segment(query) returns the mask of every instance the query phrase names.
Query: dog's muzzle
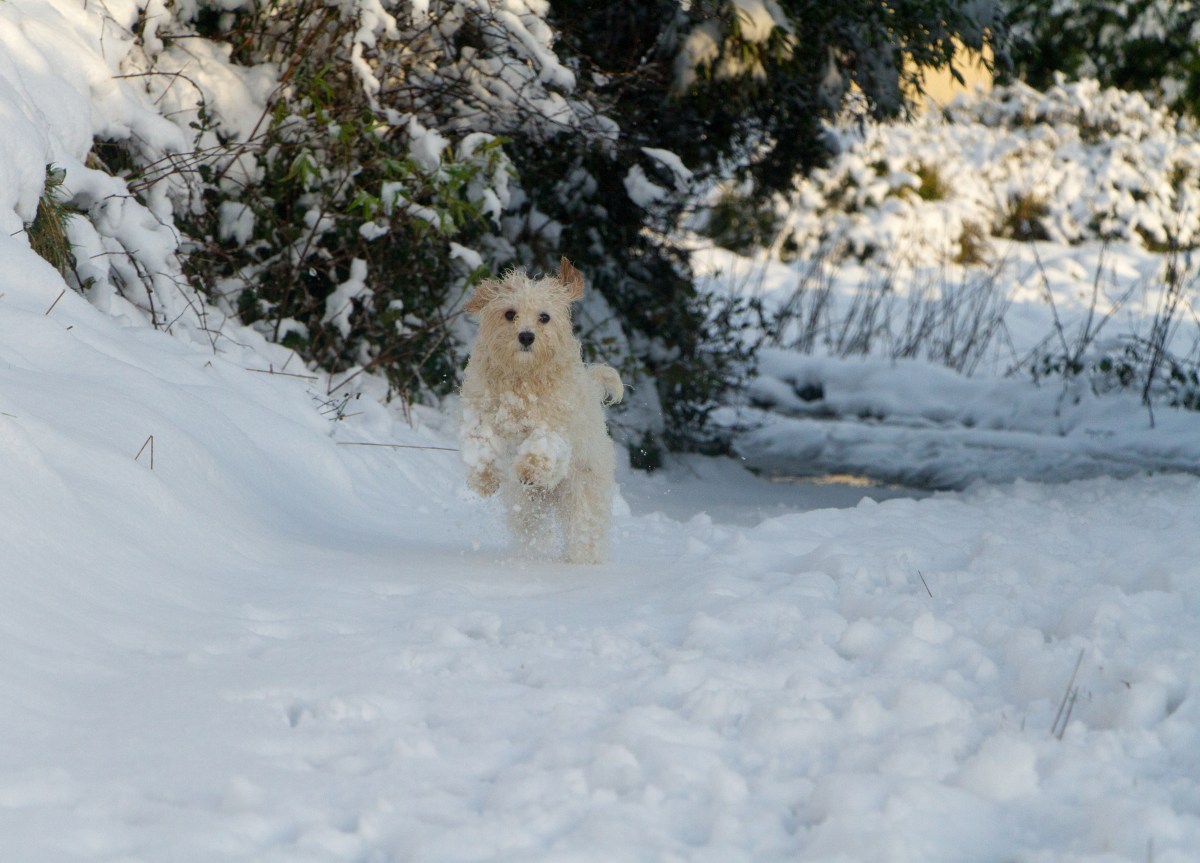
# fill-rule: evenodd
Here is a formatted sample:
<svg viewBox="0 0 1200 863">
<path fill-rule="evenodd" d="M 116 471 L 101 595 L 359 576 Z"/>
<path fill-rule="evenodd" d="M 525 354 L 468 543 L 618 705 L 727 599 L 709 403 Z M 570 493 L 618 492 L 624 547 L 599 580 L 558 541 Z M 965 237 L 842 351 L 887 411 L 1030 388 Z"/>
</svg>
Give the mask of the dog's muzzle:
<svg viewBox="0 0 1200 863">
<path fill-rule="evenodd" d="M 530 351 L 535 338 L 534 332 L 526 330 L 519 333 L 517 337 L 523 351 Z"/>
</svg>

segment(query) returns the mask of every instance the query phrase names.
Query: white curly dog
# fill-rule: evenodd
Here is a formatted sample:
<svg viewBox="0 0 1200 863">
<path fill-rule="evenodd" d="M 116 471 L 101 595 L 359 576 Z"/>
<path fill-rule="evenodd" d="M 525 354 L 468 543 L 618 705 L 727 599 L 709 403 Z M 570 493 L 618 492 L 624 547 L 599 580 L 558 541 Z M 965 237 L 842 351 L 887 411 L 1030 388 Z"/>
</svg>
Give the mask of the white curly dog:
<svg viewBox="0 0 1200 863">
<path fill-rule="evenodd" d="M 470 488 L 485 498 L 501 489 L 511 532 L 531 552 L 543 552 L 552 547 L 555 515 L 565 537 L 565 558 L 572 563 L 599 563 L 605 559 L 614 485 L 614 447 L 606 429 L 603 406 L 620 401 L 625 390 L 617 372 L 609 366 L 584 364 L 571 321 L 571 304 L 584 296 L 583 276 L 563 257 L 559 273 L 534 280 L 522 270 L 508 271 L 500 281 L 484 280 L 463 308 L 479 317 L 480 332 L 469 358 L 462 387 L 462 453 Z"/>
</svg>

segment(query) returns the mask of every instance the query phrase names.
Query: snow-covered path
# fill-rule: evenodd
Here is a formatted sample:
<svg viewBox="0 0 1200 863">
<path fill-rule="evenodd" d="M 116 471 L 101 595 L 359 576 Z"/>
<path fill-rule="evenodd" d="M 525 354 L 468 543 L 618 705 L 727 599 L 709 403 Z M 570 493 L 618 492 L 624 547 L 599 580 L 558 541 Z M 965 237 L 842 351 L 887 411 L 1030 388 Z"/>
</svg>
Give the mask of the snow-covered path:
<svg viewBox="0 0 1200 863">
<path fill-rule="evenodd" d="M 1195 478 L 1149 478 L 1042 487 L 1028 484 L 786 515 L 749 528 L 628 514 L 618 520 L 615 560 L 594 569 L 509 558 L 495 511 L 463 496 L 452 458 L 430 453 L 423 483 L 394 456 L 335 446 L 315 435 L 297 445 L 326 455 L 316 475 L 327 482 L 339 460 L 345 492 L 366 500 L 353 530 L 322 503 L 308 520 L 289 510 L 306 465 L 279 472 L 261 524 L 246 527 L 201 500 L 167 542 L 158 531 L 135 547 L 139 521 L 154 523 L 164 501 L 119 500 L 126 517 L 88 537 L 78 522 L 54 544 L 7 536 L 23 565 L 6 573 L 2 686 L 6 733 L 0 745 L 0 829 L 8 859 L 35 861 L 913 860 L 1191 860 L 1200 844 L 1200 577 Z M 236 499 L 238 461 L 210 464 L 206 482 Z M 256 416 L 253 439 L 282 438 L 288 424 Z M 45 471 L 66 471 L 71 453 L 42 444 Z M 1055 720 L 1081 654 L 1069 722 Z M 100 484 L 116 469 L 72 465 Z M 704 484 L 673 489 L 702 506 Z M 248 410 L 231 392 L 232 416 Z"/>
</svg>

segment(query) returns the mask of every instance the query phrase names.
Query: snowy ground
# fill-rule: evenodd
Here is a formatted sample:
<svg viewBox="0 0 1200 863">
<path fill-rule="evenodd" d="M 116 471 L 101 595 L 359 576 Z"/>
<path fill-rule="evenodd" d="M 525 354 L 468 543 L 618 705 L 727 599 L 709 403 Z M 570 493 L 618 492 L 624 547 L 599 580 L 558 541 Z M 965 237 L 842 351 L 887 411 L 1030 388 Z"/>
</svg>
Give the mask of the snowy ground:
<svg viewBox="0 0 1200 863">
<path fill-rule="evenodd" d="M 439 416 L 421 412 L 413 429 L 363 397 L 358 415 L 336 423 L 322 414 L 315 381 L 248 372 L 249 360 L 206 354 L 146 328 L 122 326 L 68 292 L 50 312 L 58 278 L 14 240 L 5 240 L 5 272 L 26 274 L 0 301 L 0 542 L 6 553 L 0 588 L 0 705 L 0 832 L 9 861 L 911 860 L 1192 860 L 1200 838 L 1200 537 L 1194 529 L 1200 480 L 1180 476 L 1001 487 L 819 510 L 810 489 L 770 484 L 707 462 L 644 480 L 626 473 L 613 562 L 585 568 L 511 558 L 494 507 L 470 498 L 452 452 L 338 446 L 338 440 L 452 445 Z M 156 461 L 135 454 L 153 434 Z M 755 520 L 756 498 L 772 517 Z"/>
</svg>

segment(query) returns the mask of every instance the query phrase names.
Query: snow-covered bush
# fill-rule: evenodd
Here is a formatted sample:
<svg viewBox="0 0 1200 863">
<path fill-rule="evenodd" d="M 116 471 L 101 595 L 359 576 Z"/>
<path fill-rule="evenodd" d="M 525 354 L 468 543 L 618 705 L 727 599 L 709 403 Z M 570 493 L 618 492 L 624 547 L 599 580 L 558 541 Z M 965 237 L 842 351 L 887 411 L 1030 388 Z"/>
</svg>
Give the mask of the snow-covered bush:
<svg viewBox="0 0 1200 863">
<path fill-rule="evenodd" d="M 210 2 L 199 0 L 167 10 L 149 2 L 131 25 L 140 46 L 126 66 L 192 141 L 191 152 L 164 151 L 134 138 L 97 151 L 147 197 L 166 197 L 186 239 L 187 275 L 221 306 L 326 370 L 351 374 L 365 368 L 386 375 L 395 391 L 407 397 L 444 393 L 455 385 L 462 341 L 454 334 L 455 304 L 470 283 L 513 257 L 500 226 L 512 205 L 511 166 L 492 128 L 551 136 L 563 125 L 593 123 L 597 118 L 560 96 L 570 77 L 546 46 L 549 37 L 540 15 L 527 7 L 522 14 L 484 4 L 439 4 L 433 9 L 406 5 L 398 18 L 377 2 Z M 469 29 L 480 49 L 449 54 L 445 47 Z"/>
<path fill-rule="evenodd" d="M 903 110 L 907 96 L 918 91 L 924 68 L 959 63 L 963 45 L 978 48 L 992 40 L 999 2 L 958 3 L 951 0 L 896 4 L 832 4 L 793 0 L 555 0 L 551 19 L 564 35 L 557 47 L 578 73 L 578 85 L 622 130 L 611 149 L 579 148 L 573 152 L 513 153 L 523 177 L 542 176 L 548 181 L 535 192 L 539 207 L 564 226 L 563 245 L 575 251 L 608 301 L 653 380 L 666 420 L 662 435 L 671 447 L 714 449 L 723 446 L 721 435 L 707 434 L 707 419 L 724 393 L 743 384 L 754 351 L 741 332 L 748 308 L 728 307 L 695 289 L 687 255 L 677 244 L 679 223 L 694 202 L 694 185 L 730 173 L 747 180 L 756 199 L 789 186 L 796 174 L 822 161 L 828 153 L 820 124 L 834 115 L 852 88 L 864 94 L 870 114 L 887 117 Z"/>
<path fill-rule="evenodd" d="M 466 332 L 456 311 L 463 293 L 483 274 L 510 266 L 548 267 L 564 252 L 579 262 L 594 286 L 581 316 L 588 346 L 650 385 L 637 387 L 630 424 L 680 447 L 699 434 L 710 405 L 736 378 L 741 349 L 727 350 L 717 315 L 696 292 L 666 232 L 690 175 L 673 154 L 629 137 L 595 107 L 607 101 L 579 82 L 578 61 L 563 61 L 544 0 L 412 2 L 401 0 L 192 0 L 172 6 L 141 2 L 115 24 L 135 44 L 124 70 L 188 139 L 190 147 L 118 132 L 96 148 L 97 158 L 180 227 L 184 235 L 188 277 L 226 310 L 301 352 L 308 361 L 348 377 L 363 369 L 386 374 L 395 390 L 407 396 L 442 394 L 456 384 Z"/>
<path fill-rule="evenodd" d="M 1200 131 L 1193 122 L 1132 93 L 1081 80 L 1039 92 L 1021 83 L 966 97 L 904 123 L 845 122 L 829 128 L 841 150 L 828 164 L 798 181 L 792 195 L 775 197 L 770 210 L 755 210 L 743 183 L 714 184 L 709 211 L 691 225 L 748 256 L 698 250 L 698 270 L 709 273 L 718 292 L 763 297 L 770 344 L 806 355 L 928 360 L 964 373 L 977 370 L 1032 378 L 1083 398 L 1117 392 L 1139 395 L 1145 408 L 1200 406 L 1200 337 L 1196 337 L 1195 310 L 1200 302 L 1195 256 L 1200 244 Z M 767 289 L 737 283 L 752 260 L 771 284 Z M 755 250 L 766 237 L 769 254 Z"/>
<path fill-rule="evenodd" d="M 909 263 L 969 262 L 983 256 L 980 237 L 993 236 L 1075 243 L 1096 239 L 1127 240 L 1150 248 L 1193 247 L 1200 243 L 1200 130 L 1136 93 L 1102 88 L 1095 80 L 1056 85 L 1044 93 L 1020 84 L 961 98 L 943 111 L 932 111 L 904 123 L 845 124 L 830 128 L 842 151 L 829 164 L 799 181 L 789 200 L 777 202 L 780 229 L 775 248 L 804 258 L 832 248 L 835 255 Z"/>
<path fill-rule="evenodd" d="M 1106 85 L 1142 92 L 1175 108 L 1200 116 L 1200 4 L 1189 0 L 1005 0 L 1012 33 L 1008 50 L 1017 76 L 1038 88 L 1050 87 L 1061 74 L 1074 78 L 1096 78 Z"/>
</svg>

